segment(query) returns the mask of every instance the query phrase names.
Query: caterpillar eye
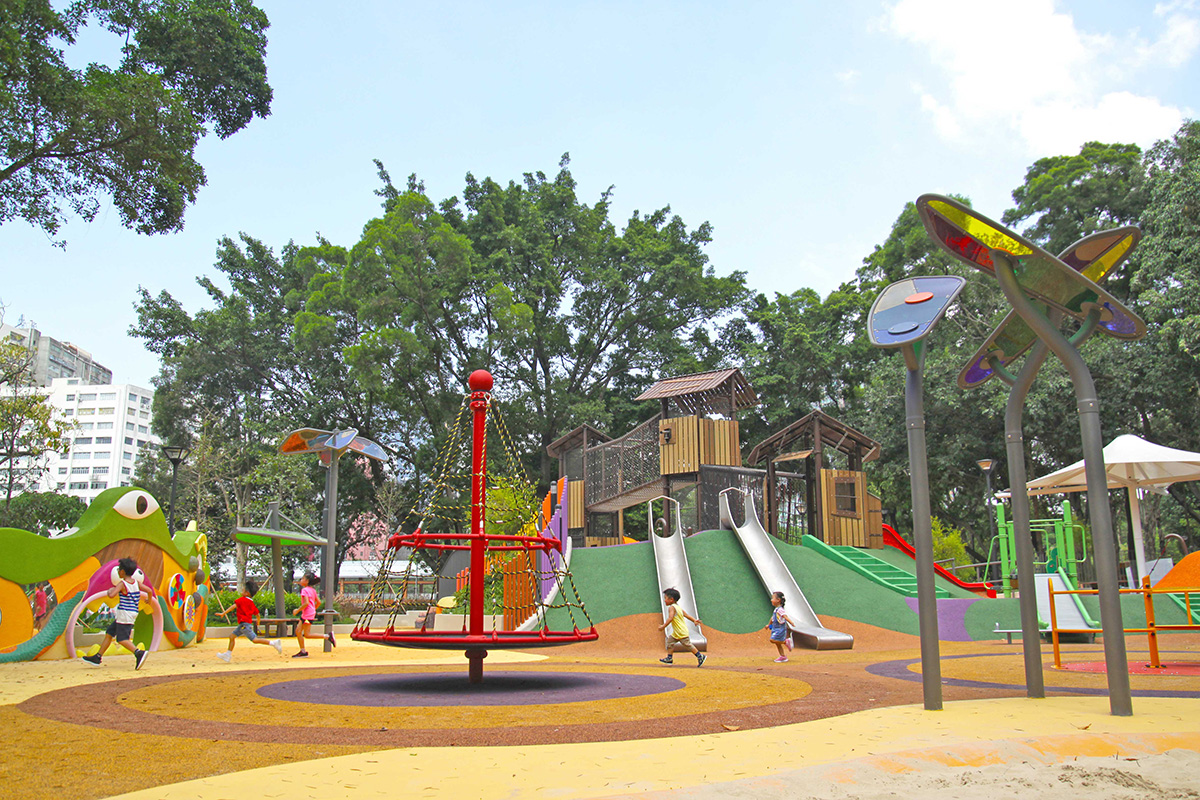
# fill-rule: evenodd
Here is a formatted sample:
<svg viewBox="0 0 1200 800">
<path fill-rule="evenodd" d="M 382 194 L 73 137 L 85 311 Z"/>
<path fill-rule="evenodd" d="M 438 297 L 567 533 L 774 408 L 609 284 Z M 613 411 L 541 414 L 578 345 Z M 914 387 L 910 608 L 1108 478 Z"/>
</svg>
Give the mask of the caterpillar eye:
<svg viewBox="0 0 1200 800">
<path fill-rule="evenodd" d="M 139 520 L 147 517 L 159 509 L 159 504 L 148 492 L 136 490 L 127 493 L 117 500 L 113 507 L 115 511 L 130 519 Z"/>
</svg>

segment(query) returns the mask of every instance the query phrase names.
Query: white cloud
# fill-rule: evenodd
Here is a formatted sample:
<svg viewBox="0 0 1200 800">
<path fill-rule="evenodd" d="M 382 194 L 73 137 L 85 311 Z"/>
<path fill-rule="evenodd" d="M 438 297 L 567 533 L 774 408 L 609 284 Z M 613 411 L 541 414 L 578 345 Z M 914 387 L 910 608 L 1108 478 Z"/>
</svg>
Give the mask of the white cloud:
<svg viewBox="0 0 1200 800">
<path fill-rule="evenodd" d="M 1163 34 L 1152 43 L 1123 31 L 1120 36 L 1081 32 L 1071 15 L 1060 10 L 1055 0 L 899 0 L 886 11 L 891 33 L 924 49 L 946 83 L 916 91 L 920 105 L 941 138 L 962 144 L 982 138 L 1019 137 L 1028 152 L 1037 156 L 1074 152 L 1085 140 L 1132 142 L 1147 145 L 1176 131 L 1185 114 L 1178 108 L 1128 90 L 1135 70 L 1152 64 L 1178 68 L 1190 60 L 1200 46 L 1200 24 L 1189 1 L 1156 7 L 1156 16 L 1163 20 Z"/>
</svg>

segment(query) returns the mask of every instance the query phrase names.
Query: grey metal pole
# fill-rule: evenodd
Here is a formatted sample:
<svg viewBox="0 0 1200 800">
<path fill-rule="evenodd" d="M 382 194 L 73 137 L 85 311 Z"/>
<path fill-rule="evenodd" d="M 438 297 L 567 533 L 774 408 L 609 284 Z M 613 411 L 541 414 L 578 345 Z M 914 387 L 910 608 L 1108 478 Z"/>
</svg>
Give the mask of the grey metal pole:
<svg viewBox="0 0 1200 800">
<path fill-rule="evenodd" d="M 327 478 L 326 513 L 326 531 L 325 560 L 322 579 L 325 585 L 325 599 L 324 652 L 330 652 L 333 648 L 328 635 L 332 633 L 333 621 L 332 611 L 334 607 L 336 562 L 336 512 L 338 485 L 338 466 L 340 453 L 331 451 L 331 461 Z"/>
<path fill-rule="evenodd" d="M 929 487 L 923 404 L 923 347 L 919 353 L 913 345 L 906 345 L 903 349 L 907 368 L 905 393 L 906 425 L 910 465 L 910 476 L 918 599 L 918 608 L 924 706 L 925 710 L 934 711 L 943 709 L 941 679 L 937 605 L 935 591 Z"/>
<path fill-rule="evenodd" d="M 1026 487 L 1027 481 L 1022 419 L 1025 400 L 1035 378 L 1050 351 L 1048 345 L 1039 339 L 1033 346 L 1011 388 L 1005 411 L 1006 450 L 1012 506 L 1013 527 L 1019 596 L 1019 602 L 1027 696 L 1031 698 L 1045 698 L 1045 693 L 1036 593 L 1030 589 L 1035 586 L 1032 540 L 1030 530 L 1030 502 Z M 1059 312 L 1057 321 L 1062 320 Z"/>
<path fill-rule="evenodd" d="M 175 533 L 174 524 L 174 504 L 176 496 L 177 472 L 180 461 L 172 459 L 172 476 L 169 505 L 168 534 L 173 537 Z"/>
<path fill-rule="evenodd" d="M 274 586 L 275 604 L 275 617 L 280 620 L 285 616 L 284 589 L 282 561 L 282 544 L 280 538 L 273 538 L 271 543 L 272 559 L 272 573 Z M 271 530 L 280 531 L 279 512 L 279 501 L 269 501 L 268 506 L 268 526 Z"/>
<path fill-rule="evenodd" d="M 1102 631 L 1111 714 L 1118 716 L 1132 716 L 1132 705 L 1115 555 L 1115 542 L 1108 500 L 1098 400 L 1094 383 L 1086 364 L 1074 346 L 1032 304 L 1021 288 L 1007 254 L 991 250 L 995 273 L 1006 298 L 1035 333 L 1063 363 L 1072 380 L 1076 396 L 1087 487 L 1089 514 L 1097 571 Z"/>
</svg>

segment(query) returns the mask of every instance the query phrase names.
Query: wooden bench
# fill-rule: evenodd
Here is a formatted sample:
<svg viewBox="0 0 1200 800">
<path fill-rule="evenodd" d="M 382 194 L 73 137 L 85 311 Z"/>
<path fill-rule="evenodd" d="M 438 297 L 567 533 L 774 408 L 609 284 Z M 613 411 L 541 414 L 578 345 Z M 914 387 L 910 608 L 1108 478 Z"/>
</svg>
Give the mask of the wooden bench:
<svg viewBox="0 0 1200 800">
<path fill-rule="evenodd" d="M 273 638 L 278 638 L 293 637 L 295 634 L 295 627 L 299 621 L 299 617 L 271 618 L 264 618 L 260 617 L 256 619 L 255 632 L 270 636 L 273 629 Z"/>
</svg>

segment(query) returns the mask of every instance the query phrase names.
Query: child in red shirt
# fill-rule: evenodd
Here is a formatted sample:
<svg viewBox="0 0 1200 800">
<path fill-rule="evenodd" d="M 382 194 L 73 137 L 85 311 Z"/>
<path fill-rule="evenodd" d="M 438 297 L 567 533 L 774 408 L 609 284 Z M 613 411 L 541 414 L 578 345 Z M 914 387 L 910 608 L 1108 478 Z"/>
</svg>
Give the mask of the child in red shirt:
<svg viewBox="0 0 1200 800">
<path fill-rule="evenodd" d="M 229 638 L 228 650 L 217 655 L 228 664 L 231 660 L 237 636 L 243 636 L 253 643 L 273 646 L 281 655 L 282 651 L 281 640 L 277 639 L 269 640 L 259 638 L 255 631 L 254 621 L 259 615 L 258 609 L 252 598 L 257 592 L 257 585 L 252 581 L 247 581 L 242 596 L 238 597 L 234 604 L 222 612 L 222 616 L 228 616 L 229 612 L 236 609 L 238 625 Z"/>
</svg>

